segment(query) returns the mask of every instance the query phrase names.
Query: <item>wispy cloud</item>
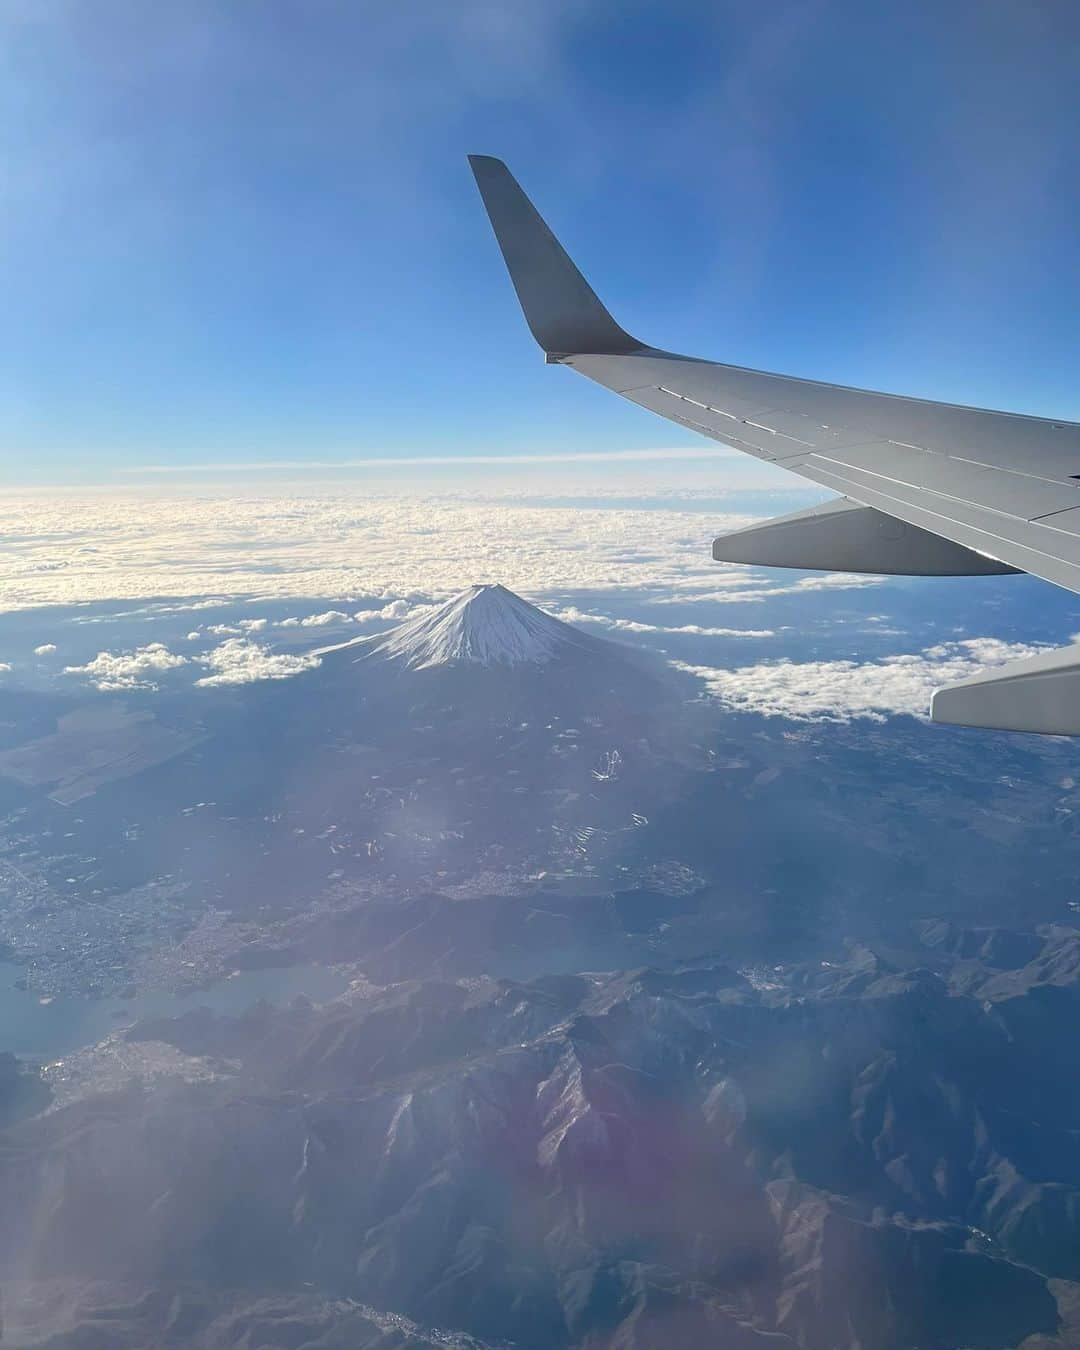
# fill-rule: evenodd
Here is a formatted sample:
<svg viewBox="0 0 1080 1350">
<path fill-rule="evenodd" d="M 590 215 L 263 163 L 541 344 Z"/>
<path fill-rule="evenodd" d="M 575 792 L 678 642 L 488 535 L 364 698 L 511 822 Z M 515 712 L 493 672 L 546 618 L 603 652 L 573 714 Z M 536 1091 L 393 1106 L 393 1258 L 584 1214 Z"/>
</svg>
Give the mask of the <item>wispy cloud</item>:
<svg viewBox="0 0 1080 1350">
<path fill-rule="evenodd" d="M 749 572 L 739 572 L 713 579 L 705 584 L 689 583 L 672 594 L 652 597 L 647 602 L 653 605 L 667 605 L 693 603 L 726 604 L 739 603 L 758 603 L 780 597 L 825 591 L 862 589 L 882 585 L 884 577 L 866 574 L 832 573 L 804 577 L 790 584 L 775 584 Z"/>
<path fill-rule="evenodd" d="M 585 623 L 597 624 L 609 629 L 637 634 L 653 634 L 737 638 L 771 638 L 776 636 L 776 629 L 742 629 L 726 627 L 713 627 L 694 624 L 682 625 L 658 625 L 582 611 L 572 606 L 553 611 L 563 621 L 576 624 Z"/>
</svg>

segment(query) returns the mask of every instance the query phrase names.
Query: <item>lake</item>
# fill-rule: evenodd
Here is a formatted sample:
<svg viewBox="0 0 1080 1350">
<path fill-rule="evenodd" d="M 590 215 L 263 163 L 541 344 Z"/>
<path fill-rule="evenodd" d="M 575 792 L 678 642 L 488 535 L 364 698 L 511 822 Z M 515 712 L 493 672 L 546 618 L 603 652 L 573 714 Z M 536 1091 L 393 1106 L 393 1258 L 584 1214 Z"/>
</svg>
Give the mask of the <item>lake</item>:
<svg viewBox="0 0 1080 1350">
<path fill-rule="evenodd" d="M 244 971 L 204 989 L 181 994 L 152 990 L 129 999 L 110 998 L 97 1000 L 58 996 L 44 1005 L 37 994 L 15 987 L 23 968 L 12 963 L 0 962 L 0 1051 L 10 1051 L 23 1058 L 48 1059 L 99 1040 L 111 1032 L 146 1017 L 174 1017 L 201 1006 L 225 1014 L 238 1015 L 261 999 L 280 1007 L 301 994 L 319 1003 L 335 997 L 348 987 L 349 978 L 327 967 L 316 965 Z"/>
</svg>

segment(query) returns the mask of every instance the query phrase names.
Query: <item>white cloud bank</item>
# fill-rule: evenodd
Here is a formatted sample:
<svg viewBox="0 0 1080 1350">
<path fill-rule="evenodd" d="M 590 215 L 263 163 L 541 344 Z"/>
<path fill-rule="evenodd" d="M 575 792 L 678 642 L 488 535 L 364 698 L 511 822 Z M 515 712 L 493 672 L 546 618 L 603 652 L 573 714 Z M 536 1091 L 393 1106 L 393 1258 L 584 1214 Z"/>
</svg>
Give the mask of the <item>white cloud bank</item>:
<svg viewBox="0 0 1080 1350">
<path fill-rule="evenodd" d="M 228 685 L 241 685 L 264 680 L 276 680 L 288 678 L 317 667 L 321 664 L 320 658 L 313 654 L 298 655 L 272 652 L 268 647 L 245 638 L 232 638 L 198 659 L 213 672 L 195 681 L 198 687 L 216 687 Z"/>
<path fill-rule="evenodd" d="M 101 652 L 84 666 L 68 666 L 63 669 L 65 674 L 86 676 L 99 690 L 110 691 L 133 690 L 150 690 L 158 688 L 155 676 L 188 664 L 188 658 L 172 653 L 163 643 L 153 643 L 137 649 L 119 652 Z"/>
<path fill-rule="evenodd" d="M 540 603 L 584 591 L 650 594 L 681 601 L 741 602 L 788 593 L 788 584 L 761 573 L 714 564 L 709 554 L 712 535 L 753 522 L 750 514 L 592 505 L 538 505 L 436 496 L 379 496 L 338 491 L 332 494 L 194 495 L 8 495 L 0 504 L 0 530 L 11 543 L 0 556 L 0 609 L 172 597 L 156 611 L 176 613 L 219 606 L 239 598 L 333 600 L 343 614 L 348 600 L 364 606 L 362 619 L 399 617 L 378 608 L 407 596 L 439 601 L 477 582 L 498 581 Z M 873 578 L 812 579 L 795 584 L 798 591 L 834 584 L 866 586 Z"/>
<path fill-rule="evenodd" d="M 34 655 L 39 656 L 49 655 L 54 653 L 58 650 L 56 644 L 50 643 L 46 643 L 35 647 L 33 650 Z"/>
<path fill-rule="evenodd" d="M 673 663 L 703 680 L 708 695 L 734 710 L 804 722 L 846 722 L 860 718 L 882 723 L 889 717 L 904 714 L 927 719 L 931 694 L 938 688 L 1012 661 L 1026 659 L 1048 649 L 1044 644 L 1009 643 L 993 638 L 974 638 L 936 645 L 916 654 L 896 655 L 865 663 L 841 660 L 812 662 L 774 661 L 730 670 Z"/>
</svg>

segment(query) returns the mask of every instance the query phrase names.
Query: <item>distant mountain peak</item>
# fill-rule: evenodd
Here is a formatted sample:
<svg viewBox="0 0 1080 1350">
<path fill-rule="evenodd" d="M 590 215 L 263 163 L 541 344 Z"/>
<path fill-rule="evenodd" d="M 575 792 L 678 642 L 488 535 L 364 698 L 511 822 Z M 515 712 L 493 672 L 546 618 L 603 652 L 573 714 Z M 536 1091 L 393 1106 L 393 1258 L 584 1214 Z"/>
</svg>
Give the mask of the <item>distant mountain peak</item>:
<svg viewBox="0 0 1080 1350">
<path fill-rule="evenodd" d="M 378 653 L 415 670 L 447 665 L 514 666 L 545 664 L 574 655 L 585 656 L 609 645 L 602 640 L 594 638 L 551 616 L 498 583 L 470 587 L 442 605 L 400 625 L 372 640 L 365 655 Z"/>
</svg>

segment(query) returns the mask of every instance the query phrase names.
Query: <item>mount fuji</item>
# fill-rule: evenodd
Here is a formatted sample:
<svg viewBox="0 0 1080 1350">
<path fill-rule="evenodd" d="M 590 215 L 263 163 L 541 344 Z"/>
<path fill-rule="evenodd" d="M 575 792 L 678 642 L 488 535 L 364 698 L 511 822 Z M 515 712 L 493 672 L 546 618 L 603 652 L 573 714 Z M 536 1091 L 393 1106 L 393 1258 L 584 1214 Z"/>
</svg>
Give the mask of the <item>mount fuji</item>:
<svg viewBox="0 0 1080 1350">
<path fill-rule="evenodd" d="M 321 666 L 295 682 L 295 695 L 333 698 L 343 710 L 359 698 L 368 709 L 381 708 L 393 720 L 426 723 L 433 712 L 468 724 L 479 737 L 510 719 L 530 722 L 589 718 L 608 723 L 614 718 L 639 722 L 672 697 L 674 676 L 659 658 L 624 644 L 590 635 L 552 616 L 499 584 L 474 585 L 449 600 L 380 634 L 320 650 Z"/>
<path fill-rule="evenodd" d="M 552 661 L 590 657 L 610 652 L 615 644 L 589 636 L 535 607 L 500 584 L 474 585 L 439 607 L 406 622 L 372 641 L 370 649 L 415 670 L 450 664 L 493 666 L 543 665 Z"/>
<path fill-rule="evenodd" d="M 415 616 L 381 634 L 322 649 L 314 654 L 324 657 L 346 651 L 357 653 L 357 661 L 377 656 L 401 668 L 418 671 L 442 667 L 520 668 L 567 664 L 582 665 L 600 660 L 624 660 L 640 665 L 639 654 L 618 643 L 591 636 L 549 614 L 499 584 L 473 585 L 444 603 Z"/>
</svg>

